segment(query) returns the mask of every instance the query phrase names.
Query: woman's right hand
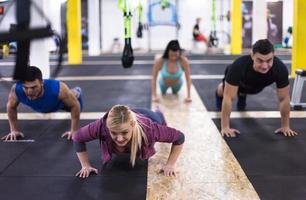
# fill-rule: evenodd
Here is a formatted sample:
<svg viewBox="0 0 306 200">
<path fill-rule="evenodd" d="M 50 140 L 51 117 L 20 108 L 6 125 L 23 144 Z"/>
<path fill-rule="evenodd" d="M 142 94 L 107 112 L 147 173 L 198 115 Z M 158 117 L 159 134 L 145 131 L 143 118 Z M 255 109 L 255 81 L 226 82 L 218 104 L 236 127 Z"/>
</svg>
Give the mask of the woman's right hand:
<svg viewBox="0 0 306 200">
<path fill-rule="evenodd" d="M 21 132 L 17 131 L 13 131 L 8 134 L 2 137 L 1 140 L 8 141 L 13 141 L 17 140 L 18 137 L 24 138 L 24 134 Z"/>
<path fill-rule="evenodd" d="M 192 100 L 190 97 L 186 97 L 184 100 L 185 103 L 189 103 L 193 101 Z"/>
<path fill-rule="evenodd" d="M 152 96 L 152 101 L 158 103 L 160 100 L 158 96 Z"/>
<path fill-rule="evenodd" d="M 82 167 L 80 171 L 76 173 L 75 177 L 76 176 L 81 178 L 85 178 L 89 177 L 90 173 L 93 172 L 96 174 L 98 174 L 98 170 L 97 169 L 90 166 L 85 166 L 87 167 Z"/>
<path fill-rule="evenodd" d="M 231 137 L 235 137 L 239 135 L 240 133 L 240 131 L 236 129 L 234 129 L 227 127 L 229 128 L 222 128 L 221 130 L 221 134 L 222 136 Z"/>
<path fill-rule="evenodd" d="M 160 171 L 162 173 L 166 176 L 171 176 L 169 177 L 173 176 L 176 177 L 177 173 L 175 170 L 175 166 L 173 165 L 166 164 L 165 167 L 164 165 Z"/>
</svg>

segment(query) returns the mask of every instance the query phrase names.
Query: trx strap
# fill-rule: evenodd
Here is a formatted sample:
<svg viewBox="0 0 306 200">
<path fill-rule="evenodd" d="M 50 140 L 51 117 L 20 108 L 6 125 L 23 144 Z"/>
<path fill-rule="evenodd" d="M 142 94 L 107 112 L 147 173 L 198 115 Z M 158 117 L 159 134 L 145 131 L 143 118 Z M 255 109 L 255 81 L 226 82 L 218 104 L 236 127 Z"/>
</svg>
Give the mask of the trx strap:
<svg viewBox="0 0 306 200">
<path fill-rule="evenodd" d="M 124 48 L 122 55 L 121 61 L 124 68 L 128 68 L 132 67 L 134 59 L 132 46 L 131 43 L 131 19 L 132 15 L 130 9 L 128 9 L 127 4 L 127 0 L 119 0 L 118 3 L 118 7 L 123 11 L 124 23 L 124 37 L 125 41 Z"/>
<path fill-rule="evenodd" d="M 169 3 L 168 0 L 161 0 L 160 2 L 162 9 L 168 8 L 169 7 Z"/>
<path fill-rule="evenodd" d="M 142 38 L 143 34 L 142 35 L 143 28 L 142 19 L 142 15 L 143 7 L 140 1 L 141 0 L 139 0 L 139 4 L 138 4 L 137 8 L 136 12 L 137 10 L 138 22 L 138 26 L 136 35 L 138 38 Z"/>
<path fill-rule="evenodd" d="M 216 25 L 216 0 L 212 0 L 212 18 L 211 16 L 212 24 L 212 29 L 209 36 L 209 40 L 210 46 L 217 47 L 218 45 L 218 41 L 219 39 L 217 38 Z"/>
<path fill-rule="evenodd" d="M 24 80 L 24 76 L 26 73 L 29 57 L 30 40 L 25 39 L 27 40 L 14 40 L 17 41 L 17 52 L 16 57 L 15 68 L 13 78 L 16 80 Z M 17 26 L 15 31 L 18 32 L 18 31 L 22 32 L 27 30 L 28 28 L 29 30 L 30 16 L 30 0 L 24 0 L 26 1 L 18 0 L 17 1 L 16 10 L 16 14 Z"/>
<path fill-rule="evenodd" d="M 16 17 L 17 25 L 11 27 L 9 32 L 0 32 L 0 42 L 10 42 L 17 41 L 17 47 L 15 67 L 13 77 L 14 80 L 18 80 L 22 81 L 25 77 L 24 76 L 26 72 L 28 64 L 29 59 L 30 47 L 30 40 L 54 36 L 55 34 L 51 28 L 51 22 L 45 17 L 43 13 L 40 9 L 35 3 L 30 0 L 15 0 L 9 6 L 7 10 L 6 14 L 11 6 L 16 1 Z M 44 27 L 29 28 L 30 18 L 30 8 L 32 4 L 37 12 L 47 21 L 47 25 Z M 62 55 L 63 51 L 60 47 L 60 56 L 59 54 L 57 69 L 56 67 L 55 72 L 59 71 L 61 65 L 62 59 Z M 0 24 L 5 16 L 5 14 L 0 20 Z M 62 44 L 59 45 L 62 47 Z"/>
</svg>

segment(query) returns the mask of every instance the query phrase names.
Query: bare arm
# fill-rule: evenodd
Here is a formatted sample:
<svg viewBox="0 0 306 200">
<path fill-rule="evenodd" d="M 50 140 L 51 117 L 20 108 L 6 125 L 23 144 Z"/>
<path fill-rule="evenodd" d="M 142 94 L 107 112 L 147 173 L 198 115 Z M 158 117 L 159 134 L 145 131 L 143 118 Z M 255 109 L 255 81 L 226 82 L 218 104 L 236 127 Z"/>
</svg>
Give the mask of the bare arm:
<svg viewBox="0 0 306 200">
<path fill-rule="evenodd" d="M 90 165 L 90 164 L 87 151 L 82 151 L 84 152 L 77 152 L 77 156 L 80 162 L 81 166 L 82 167 L 89 167 Z"/>
<path fill-rule="evenodd" d="M 156 85 L 157 81 L 158 73 L 161 69 L 163 61 L 162 58 L 160 58 L 156 60 L 153 67 L 152 72 L 151 89 L 152 87 L 152 98 L 153 100 L 157 98 L 157 94 Z"/>
<path fill-rule="evenodd" d="M 175 164 L 182 150 L 184 142 L 185 142 L 185 135 L 181 132 L 176 129 L 167 126 L 155 124 L 151 127 L 154 132 L 154 137 L 153 141 L 158 142 L 163 142 L 172 143 L 171 150 L 169 154 L 168 159 L 165 165 L 162 167 L 161 171 L 164 175 L 169 176 L 176 176 Z"/>
<path fill-rule="evenodd" d="M 76 151 L 79 160 L 82 167 L 76 174 L 76 176 L 85 178 L 89 176 L 91 172 L 99 173 L 98 172 L 98 170 L 92 167 L 91 166 L 88 158 L 88 154 L 86 150 L 86 142 L 88 142 L 99 138 L 99 135 L 101 131 L 101 127 L 103 127 L 103 118 L 98 120 L 97 120 L 79 129 L 78 131 L 73 138 L 74 142 L 74 147 Z"/>
<path fill-rule="evenodd" d="M 190 93 L 191 87 L 191 82 L 192 84 L 190 74 L 191 74 L 190 69 L 190 67 L 188 59 L 186 57 L 182 57 L 182 65 L 184 69 L 186 81 L 187 91 L 187 96 L 186 101 L 191 101 L 191 91 Z"/>
<path fill-rule="evenodd" d="M 183 144 L 177 145 L 172 144 L 171 149 L 166 165 L 165 164 L 161 170 L 164 174 L 164 175 L 169 176 L 176 176 L 175 165 L 176 162 L 183 148 Z"/>
<path fill-rule="evenodd" d="M 77 176 L 83 178 L 87 178 L 90 174 L 92 172 L 96 173 L 97 174 L 98 174 L 98 170 L 97 169 L 92 167 L 90 164 L 88 157 L 88 155 L 87 151 L 83 151 L 85 152 L 77 152 L 77 155 L 79 160 L 81 164 L 81 170 L 77 172 L 75 176 Z"/>
<path fill-rule="evenodd" d="M 10 129 L 10 133 L 2 137 L 1 139 L 6 141 L 9 140 L 16 140 L 18 136 L 24 137 L 24 134 L 18 131 L 17 124 L 17 108 L 19 104 L 19 102 L 15 92 L 15 89 L 16 85 L 12 85 L 14 86 L 12 87 L 8 98 L 7 107 L 7 111 L 9 123 Z"/>
<path fill-rule="evenodd" d="M 281 117 L 281 121 L 282 127 L 289 127 L 290 108 L 290 101 L 289 90 L 289 86 L 287 86 L 287 87 L 279 89 L 277 89 L 277 94 L 279 102 L 279 105 Z"/>
<path fill-rule="evenodd" d="M 10 131 L 13 132 L 18 131 L 17 124 L 17 108 L 19 104 L 19 102 L 16 95 L 15 90 L 16 85 L 13 85 L 9 94 L 7 105 L 7 111 L 10 128 Z"/>
<path fill-rule="evenodd" d="M 225 82 L 224 90 L 223 94 L 223 98 L 221 114 L 221 132 L 222 136 L 226 135 L 228 137 L 234 137 L 236 136 L 235 133 L 239 133 L 239 131 L 234 129 L 231 129 L 230 126 L 230 116 L 232 109 L 232 103 L 235 96 L 237 95 L 238 87 Z"/>
<path fill-rule="evenodd" d="M 277 89 L 277 94 L 279 102 L 279 106 L 281 117 L 281 128 L 276 130 L 275 132 L 281 132 L 286 136 L 292 136 L 297 135 L 297 133 L 291 130 L 290 127 L 290 121 L 289 123 L 290 117 L 290 100 L 289 89 L 289 85 L 283 88 Z"/>
<path fill-rule="evenodd" d="M 73 139 L 74 148 L 76 152 L 82 167 L 82 169 L 87 167 L 90 166 L 89 159 L 88 161 L 88 156 L 86 148 L 86 142 L 88 142 L 99 138 L 100 136 L 101 129 L 103 126 L 103 118 L 101 119 L 99 119 L 85 126 L 80 128 L 77 132 L 72 139 Z"/>
<path fill-rule="evenodd" d="M 166 166 L 167 165 L 169 165 L 174 166 L 183 148 L 183 144 L 177 145 L 172 144 L 170 153 L 168 158 Z"/>
<path fill-rule="evenodd" d="M 73 92 L 69 90 L 68 86 L 64 83 L 61 82 L 60 85 L 60 90 L 59 99 L 62 100 L 65 105 L 70 108 L 71 116 L 71 129 L 70 131 L 72 135 L 77 131 L 79 127 L 80 109 L 80 105 L 76 97 L 73 93 Z M 72 138 L 68 136 L 68 140 Z"/>
</svg>

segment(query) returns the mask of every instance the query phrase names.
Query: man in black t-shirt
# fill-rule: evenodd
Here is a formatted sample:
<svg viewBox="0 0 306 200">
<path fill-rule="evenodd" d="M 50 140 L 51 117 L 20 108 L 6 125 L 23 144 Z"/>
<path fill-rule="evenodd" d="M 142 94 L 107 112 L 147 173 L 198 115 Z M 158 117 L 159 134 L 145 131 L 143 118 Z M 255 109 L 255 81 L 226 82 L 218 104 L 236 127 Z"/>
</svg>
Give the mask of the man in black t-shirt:
<svg viewBox="0 0 306 200">
<path fill-rule="evenodd" d="M 225 76 L 222 83 L 219 84 L 216 93 L 216 102 L 217 106 L 221 111 L 221 136 L 234 137 L 240 132 L 238 130 L 230 128 L 230 115 L 232 106 L 232 102 L 235 96 L 238 95 L 238 101 L 237 106 L 238 110 L 245 110 L 246 104 L 246 94 L 256 94 L 263 90 L 265 87 L 270 85 L 275 82 L 277 87 L 277 94 L 279 103 L 281 118 L 281 127 L 274 132 L 278 133 L 280 132 L 287 136 L 294 136 L 298 134 L 290 129 L 289 121 L 290 109 L 290 104 L 288 71 L 284 63 L 274 55 L 274 47 L 268 39 L 261 40 L 258 40 L 253 46 L 251 55 L 243 56 L 237 59 L 225 69 Z"/>
</svg>

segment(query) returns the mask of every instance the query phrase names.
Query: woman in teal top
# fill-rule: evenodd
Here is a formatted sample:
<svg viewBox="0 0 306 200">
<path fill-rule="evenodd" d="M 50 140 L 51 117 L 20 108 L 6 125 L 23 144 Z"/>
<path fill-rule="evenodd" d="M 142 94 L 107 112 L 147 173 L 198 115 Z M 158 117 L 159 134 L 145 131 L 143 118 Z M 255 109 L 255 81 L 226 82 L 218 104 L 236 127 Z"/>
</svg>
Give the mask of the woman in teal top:
<svg viewBox="0 0 306 200">
<path fill-rule="evenodd" d="M 156 87 L 157 78 L 160 71 L 159 87 L 162 93 L 164 95 L 169 87 L 172 89 L 172 94 L 177 94 L 183 84 L 183 80 L 182 76 L 185 72 L 186 83 L 187 89 L 187 97 L 185 98 L 185 102 L 191 102 L 190 89 L 191 85 L 190 70 L 189 62 L 186 57 L 182 55 L 181 49 L 178 40 L 171 40 L 168 44 L 164 53 L 162 57 L 156 60 L 153 67 L 152 76 L 152 99 L 155 103 L 159 101 L 159 97 L 157 96 Z"/>
</svg>

